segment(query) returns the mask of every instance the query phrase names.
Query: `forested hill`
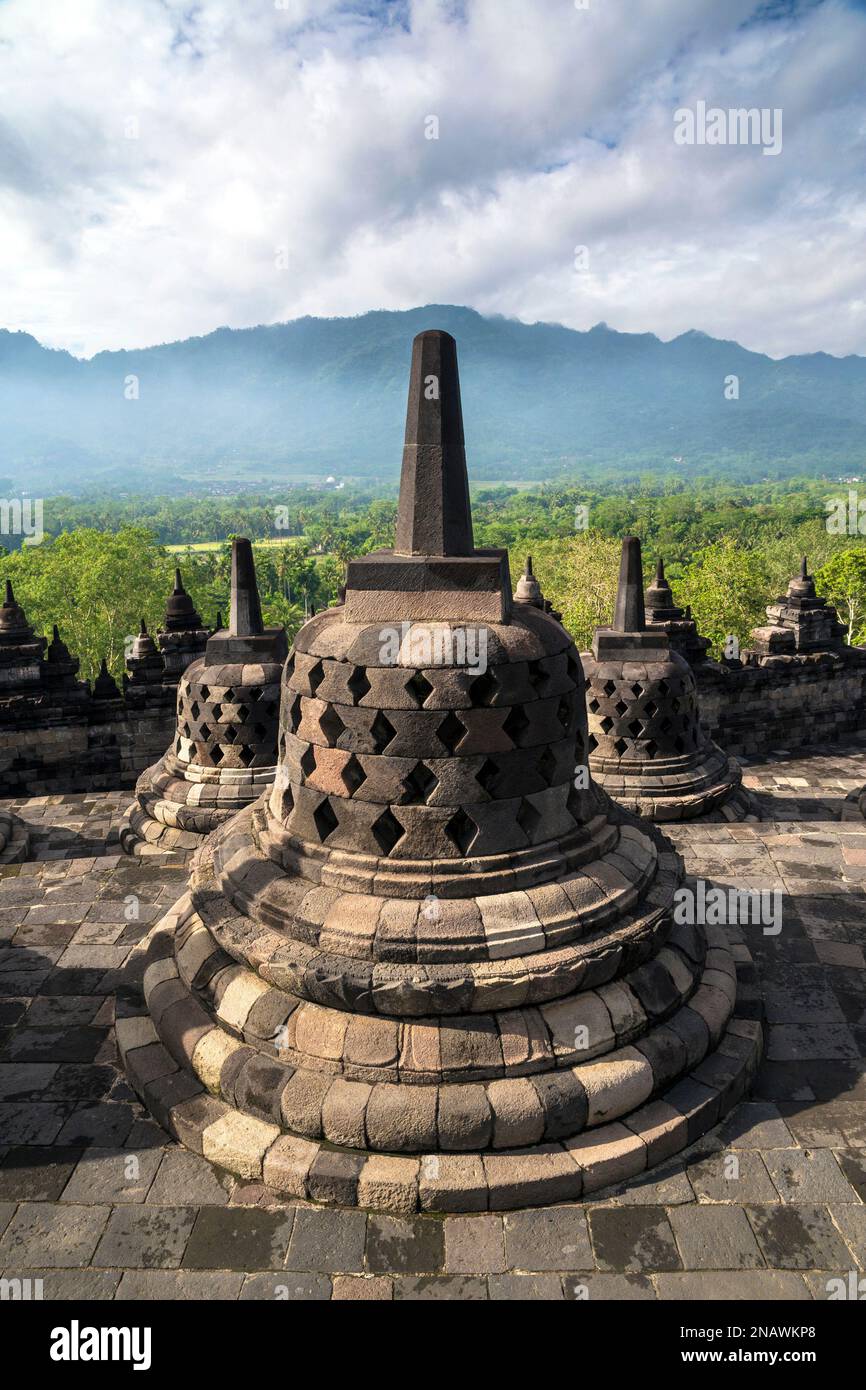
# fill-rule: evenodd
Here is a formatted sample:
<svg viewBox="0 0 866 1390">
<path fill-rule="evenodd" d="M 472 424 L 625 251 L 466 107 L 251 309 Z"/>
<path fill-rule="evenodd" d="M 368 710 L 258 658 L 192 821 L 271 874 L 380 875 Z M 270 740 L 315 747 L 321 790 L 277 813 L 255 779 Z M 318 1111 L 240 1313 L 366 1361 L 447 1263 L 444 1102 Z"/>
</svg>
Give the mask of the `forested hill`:
<svg viewBox="0 0 866 1390">
<path fill-rule="evenodd" d="M 458 339 L 471 478 L 476 481 L 591 477 L 637 469 L 734 478 L 860 473 L 866 422 L 866 357 L 815 354 L 776 360 L 694 331 L 666 343 L 651 334 L 622 334 L 600 325 L 587 332 L 486 316 L 457 306 L 427 306 L 404 312 L 371 312 L 355 318 L 311 319 L 241 330 L 220 329 L 206 336 L 135 351 L 104 352 L 87 361 L 44 348 L 28 334 L 0 332 L 0 486 L 13 495 L 25 484 L 36 494 L 83 488 L 185 490 L 190 484 L 315 483 L 327 478 L 394 481 L 399 469 L 411 337 L 423 327 L 447 328 Z M 739 399 L 725 399 L 725 380 L 738 377 Z"/>
</svg>

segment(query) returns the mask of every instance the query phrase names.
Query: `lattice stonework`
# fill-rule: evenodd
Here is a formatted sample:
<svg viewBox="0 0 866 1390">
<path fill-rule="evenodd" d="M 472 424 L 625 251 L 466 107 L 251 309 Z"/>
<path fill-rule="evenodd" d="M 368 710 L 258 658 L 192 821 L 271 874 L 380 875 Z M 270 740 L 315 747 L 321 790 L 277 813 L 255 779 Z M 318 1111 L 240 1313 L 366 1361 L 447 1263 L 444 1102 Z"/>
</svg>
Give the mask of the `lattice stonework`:
<svg viewBox="0 0 866 1390">
<path fill-rule="evenodd" d="M 549 835 L 551 823 L 566 834 L 583 818 L 579 794 L 574 787 L 575 767 L 587 757 L 587 730 L 582 698 L 583 675 L 576 649 L 571 645 L 558 654 L 490 667 L 479 674 L 452 667 L 421 669 L 376 666 L 298 653 L 285 671 L 280 749 L 290 785 L 275 793 L 285 829 L 333 848 L 359 848 L 382 856 L 456 858 L 467 854 L 526 848 Z"/>
<path fill-rule="evenodd" d="M 279 715 L 279 683 L 276 679 L 265 685 L 229 685 L 215 684 L 207 668 L 198 669 L 198 663 L 191 679 L 188 673 L 180 683 L 177 704 L 177 729 L 174 750 L 179 761 L 215 768 L 248 768 L 274 765 Z"/>
<path fill-rule="evenodd" d="M 652 761 L 658 758 L 681 757 L 695 752 L 702 743 L 700 720 L 693 680 L 688 673 L 666 668 L 665 675 L 659 678 L 608 677 L 602 681 L 586 679 L 587 706 L 590 722 L 590 752 L 623 758 L 643 758 Z"/>
</svg>

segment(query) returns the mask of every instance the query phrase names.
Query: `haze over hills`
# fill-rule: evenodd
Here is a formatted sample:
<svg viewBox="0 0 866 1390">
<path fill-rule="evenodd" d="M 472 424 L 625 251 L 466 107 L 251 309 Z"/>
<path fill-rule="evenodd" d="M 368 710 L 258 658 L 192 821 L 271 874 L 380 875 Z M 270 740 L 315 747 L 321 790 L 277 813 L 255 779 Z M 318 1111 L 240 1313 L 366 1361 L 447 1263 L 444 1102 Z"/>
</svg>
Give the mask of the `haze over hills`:
<svg viewBox="0 0 866 1390">
<path fill-rule="evenodd" d="M 169 491 L 199 486 L 323 481 L 328 476 L 395 483 L 399 472 L 411 338 L 423 327 L 447 328 L 458 340 L 471 480 L 534 480 L 651 471 L 744 478 L 861 471 L 866 420 L 866 357 L 816 354 L 775 360 L 695 331 L 665 343 L 651 334 L 622 334 L 600 325 L 587 332 L 480 315 L 467 307 L 433 305 L 402 312 L 375 311 L 353 318 L 311 318 L 249 329 L 220 329 L 204 337 L 134 351 L 104 352 L 87 361 L 42 347 L 31 335 L 0 330 L 0 484 L 9 492 L 52 493 L 87 489 Z M 739 400 L 725 400 L 725 378 L 739 377 Z M 125 398 L 128 377 L 138 377 L 139 399 Z"/>
</svg>

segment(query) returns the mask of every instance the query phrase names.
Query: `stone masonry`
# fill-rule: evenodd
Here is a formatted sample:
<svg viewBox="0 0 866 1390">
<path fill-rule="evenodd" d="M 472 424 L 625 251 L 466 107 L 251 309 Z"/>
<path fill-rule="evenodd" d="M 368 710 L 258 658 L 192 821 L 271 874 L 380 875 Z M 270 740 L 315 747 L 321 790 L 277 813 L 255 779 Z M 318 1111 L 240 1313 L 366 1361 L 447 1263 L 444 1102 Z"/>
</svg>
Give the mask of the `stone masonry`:
<svg viewBox="0 0 866 1390">
<path fill-rule="evenodd" d="M 250 541 L 236 538 L 232 545 L 231 612 L 229 628 L 210 635 L 203 656 L 189 665 L 181 676 L 177 696 L 177 722 L 172 744 L 156 764 L 140 775 L 126 825 L 121 830 L 121 846 L 130 854 L 195 847 L 204 837 L 258 797 L 273 781 L 276 768 L 280 681 L 287 648 L 284 628 L 264 628 Z M 155 659 L 149 648 L 137 652 L 133 678 L 143 679 L 147 662 Z"/>
<path fill-rule="evenodd" d="M 745 962 L 740 976 L 723 930 L 673 926 L 671 904 L 684 870 L 674 848 L 650 825 L 626 814 L 593 782 L 574 784 L 588 751 L 584 680 L 579 657 L 559 621 L 532 602 L 512 601 L 506 553 L 473 548 L 455 343 L 445 332 L 426 332 L 413 347 L 396 547 L 350 563 L 344 603 L 316 616 L 300 630 L 283 677 L 278 775 L 272 790 L 213 833 L 195 855 L 187 891 L 155 925 L 132 963 L 129 986 L 118 998 L 117 1038 L 128 1076 L 153 1115 L 189 1149 L 275 1194 L 399 1213 L 487 1211 L 570 1200 L 666 1161 L 715 1124 L 745 1092 L 761 1057 L 760 999 Z"/>
</svg>

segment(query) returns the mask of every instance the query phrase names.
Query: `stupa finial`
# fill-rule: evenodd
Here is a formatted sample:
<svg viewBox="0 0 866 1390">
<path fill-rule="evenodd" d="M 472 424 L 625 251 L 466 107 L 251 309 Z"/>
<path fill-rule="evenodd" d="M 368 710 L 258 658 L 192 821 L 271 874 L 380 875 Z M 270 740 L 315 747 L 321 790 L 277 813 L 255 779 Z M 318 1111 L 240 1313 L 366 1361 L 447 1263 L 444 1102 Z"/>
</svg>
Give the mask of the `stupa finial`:
<svg viewBox="0 0 866 1390">
<path fill-rule="evenodd" d="M 235 538 L 232 543 L 230 635 L 246 637 L 263 634 L 264 629 L 259 593 L 257 587 L 254 560 L 251 542 L 245 538 Z"/>
<path fill-rule="evenodd" d="M 470 508 L 456 344 L 454 338 L 443 330 L 428 330 L 416 336 L 413 345 L 395 545 L 396 555 L 466 556 L 473 554 L 474 546 Z"/>
<path fill-rule="evenodd" d="M 642 567 L 641 544 L 638 537 L 628 536 L 623 539 L 621 563 L 613 626 L 613 630 L 621 633 L 642 632 L 646 627 Z"/>
</svg>

